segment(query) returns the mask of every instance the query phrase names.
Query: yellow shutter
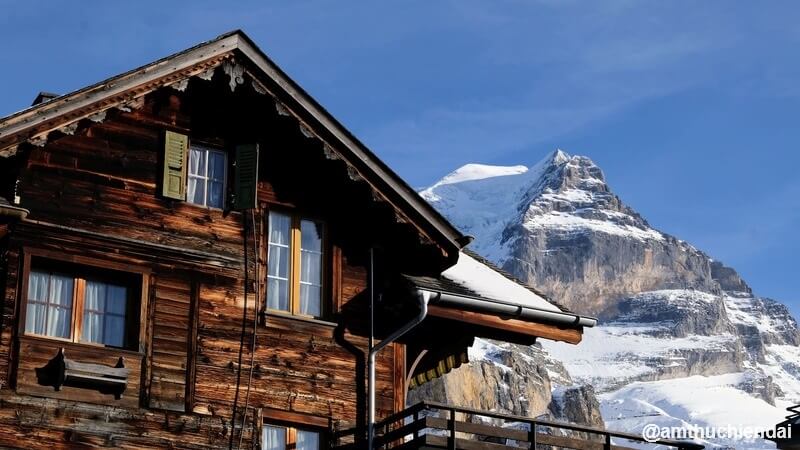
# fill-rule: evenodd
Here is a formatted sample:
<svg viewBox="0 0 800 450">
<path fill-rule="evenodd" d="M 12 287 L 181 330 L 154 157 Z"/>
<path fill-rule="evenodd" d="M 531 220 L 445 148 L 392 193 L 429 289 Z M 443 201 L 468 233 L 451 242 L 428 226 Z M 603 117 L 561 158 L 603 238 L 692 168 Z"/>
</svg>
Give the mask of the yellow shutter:
<svg viewBox="0 0 800 450">
<path fill-rule="evenodd" d="M 188 139 L 188 136 L 170 131 L 166 131 L 165 137 L 164 158 L 163 190 L 162 192 L 164 197 L 181 200 L 185 200 Z"/>
</svg>

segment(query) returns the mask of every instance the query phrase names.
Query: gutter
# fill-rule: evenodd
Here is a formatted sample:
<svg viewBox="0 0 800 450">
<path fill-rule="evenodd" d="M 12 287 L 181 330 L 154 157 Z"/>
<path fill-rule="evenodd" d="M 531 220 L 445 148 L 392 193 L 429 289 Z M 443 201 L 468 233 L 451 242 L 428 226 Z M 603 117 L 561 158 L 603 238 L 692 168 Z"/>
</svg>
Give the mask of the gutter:
<svg viewBox="0 0 800 450">
<path fill-rule="evenodd" d="M 0 217 L 9 217 L 13 220 L 24 220 L 27 216 L 29 214 L 29 210 L 19 207 L 8 204 L 4 204 L 4 202 L 0 202 Z"/>
<path fill-rule="evenodd" d="M 539 308 L 524 306 L 503 301 L 455 294 L 421 288 L 417 291 L 430 296 L 435 296 L 437 304 L 472 310 L 510 317 L 543 321 L 561 325 L 580 326 L 590 328 L 596 326 L 597 318 L 581 316 L 571 313 L 560 311 L 553 311 Z"/>
<path fill-rule="evenodd" d="M 368 449 L 373 449 L 375 432 L 376 414 L 376 355 L 384 348 L 401 337 L 409 331 L 414 328 L 426 318 L 428 310 L 428 304 L 432 295 L 439 295 L 424 291 L 417 291 L 417 298 L 420 310 L 417 316 L 370 349 L 368 359 Z"/>
</svg>

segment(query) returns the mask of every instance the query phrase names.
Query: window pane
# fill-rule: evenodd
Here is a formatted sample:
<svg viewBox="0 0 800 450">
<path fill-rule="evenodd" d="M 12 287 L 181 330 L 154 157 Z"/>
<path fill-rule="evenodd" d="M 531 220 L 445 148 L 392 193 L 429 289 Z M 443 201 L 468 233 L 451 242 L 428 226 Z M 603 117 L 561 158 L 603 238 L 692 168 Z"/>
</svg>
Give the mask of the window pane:
<svg viewBox="0 0 800 450">
<path fill-rule="evenodd" d="M 321 316 L 321 287 L 312 285 L 301 284 L 300 289 L 300 313 L 315 316 Z"/>
<path fill-rule="evenodd" d="M 194 204 L 201 205 L 205 205 L 205 189 L 206 187 L 205 180 L 199 178 L 191 177 L 190 175 L 187 190 L 187 201 Z"/>
<path fill-rule="evenodd" d="M 26 319 L 26 332 L 68 339 L 71 335 L 71 317 L 73 294 L 73 278 L 37 271 L 32 271 L 29 278 L 29 283 Z"/>
<path fill-rule="evenodd" d="M 69 338 L 71 335 L 71 313 L 73 294 L 73 280 L 74 279 L 54 274 L 50 276 L 50 284 L 48 300 L 47 321 L 45 334 L 49 336 L 64 338 Z"/>
<path fill-rule="evenodd" d="M 81 341 L 120 347 L 124 345 L 124 338 L 126 330 L 126 323 L 125 316 L 127 309 L 127 288 L 120 286 L 91 280 L 87 280 L 84 295 L 84 306 L 83 325 Z"/>
<path fill-rule="evenodd" d="M 267 295 L 267 305 L 268 309 L 272 309 L 285 311 L 289 311 L 288 292 L 288 281 L 272 278 L 268 278 Z"/>
<path fill-rule="evenodd" d="M 29 279 L 28 294 L 28 299 L 42 302 L 46 302 L 49 283 L 49 274 L 47 273 L 35 271 L 31 271 Z"/>
<path fill-rule="evenodd" d="M 47 324 L 46 335 L 56 337 L 65 338 L 69 338 L 71 334 L 71 309 L 64 308 L 50 305 L 47 314 Z"/>
<path fill-rule="evenodd" d="M 306 251 L 321 252 L 322 248 L 322 225 L 313 221 L 303 220 L 301 222 L 301 248 Z"/>
<path fill-rule="evenodd" d="M 269 245 L 268 271 L 268 275 L 274 277 L 287 278 L 289 269 L 289 251 L 288 247 L 283 247 L 275 245 Z"/>
<path fill-rule="evenodd" d="M 189 175 L 192 175 L 206 177 L 206 153 L 205 149 L 195 148 L 191 148 L 189 154 Z"/>
<path fill-rule="evenodd" d="M 296 439 L 296 450 L 320 450 L 320 438 L 319 433 L 301 430 L 297 430 Z"/>
<path fill-rule="evenodd" d="M 49 295 L 49 302 L 52 304 L 71 309 L 73 294 L 73 278 L 53 274 L 55 275 L 51 275 Z"/>
<path fill-rule="evenodd" d="M 103 338 L 102 334 L 103 330 L 102 316 L 103 315 L 91 312 L 85 312 L 83 318 L 83 324 L 81 340 L 84 342 L 101 343 Z"/>
<path fill-rule="evenodd" d="M 121 347 L 124 345 L 125 325 L 125 318 L 121 316 L 111 315 L 105 315 L 105 321 L 104 334 L 102 343 L 110 346 Z"/>
<path fill-rule="evenodd" d="M 300 281 L 303 283 L 309 283 L 317 285 L 321 285 L 322 275 L 322 255 L 319 253 L 313 253 L 302 251 L 301 254 L 301 277 Z"/>
<path fill-rule="evenodd" d="M 209 151 L 210 159 L 208 169 L 208 178 L 221 181 L 224 179 L 225 173 L 226 158 L 224 153 L 215 151 Z"/>
<path fill-rule="evenodd" d="M 125 315 L 127 304 L 127 288 L 123 286 L 112 285 L 108 285 L 107 290 L 107 294 L 106 311 L 110 313 L 121 315 Z"/>
<path fill-rule="evenodd" d="M 290 216 L 272 211 L 269 214 L 269 242 L 275 244 L 289 245 L 291 221 Z"/>
<path fill-rule="evenodd" d="M 280 427 L 264 425 L 263 427 L 262 440 L 262 450 L 286 450 L 286 430 L 284 427 Z"/>
<path fill-rule="evenodd" d="M 217 208 L 223 208 L 223 200 L 224 196 L 223 189 L 224 184 L 220 181 L 210 181 L 208 185 L 208 202 L 207 206 Z"/>
<path fill-rule="evenodd" d="M 85 286 L 84 301 L 84 309 L 89 310 L 99 311 L 101 312 L 105 310 L 105 303 L 107 286 L 105 284 L 96 282 L 88 281 Z"/>
<path fill-rule="evenodd" d="M 41 335 L 45 334 L 45 320 L 46 306 L 41 304 L 32 303 L 28 303 L 26 314 L 26 322 L 25 331 L 28 333 L 41 334 Z"/>
</svg>

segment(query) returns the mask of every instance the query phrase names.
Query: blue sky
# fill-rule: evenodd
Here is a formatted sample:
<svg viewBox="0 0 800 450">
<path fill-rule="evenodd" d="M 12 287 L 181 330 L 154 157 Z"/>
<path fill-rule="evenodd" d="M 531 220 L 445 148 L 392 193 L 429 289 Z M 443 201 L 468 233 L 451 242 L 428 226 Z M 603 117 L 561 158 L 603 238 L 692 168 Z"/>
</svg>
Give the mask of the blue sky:
<svg viewBox="0 0 800 450">
<path fill-rule="evenodd" d="M 607 0 L 599 3 L 562 0 L 351 2 L 262 1 L 212 2 L 0 1 L 0 116 L 26 107 L 40 89 L 65 93 L 237 28 L 243 29 L 284 69 L 414 186 L 424 186 L 467 162 L 531 165 L 555 148 L 589 156 L 603 168 L 613 189 L 656 227 L 688 241 L 737 269 L 758 293 L 784 300 L 800 313 L 798 258 L 800 251 L 800 128 L 797 121 L 800 110 L 800 6 L 793 2 L 671 1 Z"/>
</svg>

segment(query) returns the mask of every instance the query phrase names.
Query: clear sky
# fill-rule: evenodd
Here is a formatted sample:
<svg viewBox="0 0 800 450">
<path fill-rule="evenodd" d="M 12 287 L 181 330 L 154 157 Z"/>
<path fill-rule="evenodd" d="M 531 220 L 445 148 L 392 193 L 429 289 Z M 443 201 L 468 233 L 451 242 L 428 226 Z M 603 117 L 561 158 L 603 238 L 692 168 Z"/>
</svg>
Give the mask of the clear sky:
<svg viewBox="0 0 800 450">
<path fill-rule="evenodd" d="M 657 228 L 678 236 L 737 269 L 758 293 L 785 301 L 800 313 L 800 147 L 800 4 L 788 1 L 647 1 L 631 0 L 405 1 L 401 2 L 319 1 L 154 2 L 0 0 L 0 117 L 28 106 L 38 91 L 68 92 L 237 28 L 243 29 L 287 72 L 414 186 L 425 186 L 467 162 L 531 165 L 555 148 L 591 157 L 603 168 L 613 189 Z"/>
</svg>

